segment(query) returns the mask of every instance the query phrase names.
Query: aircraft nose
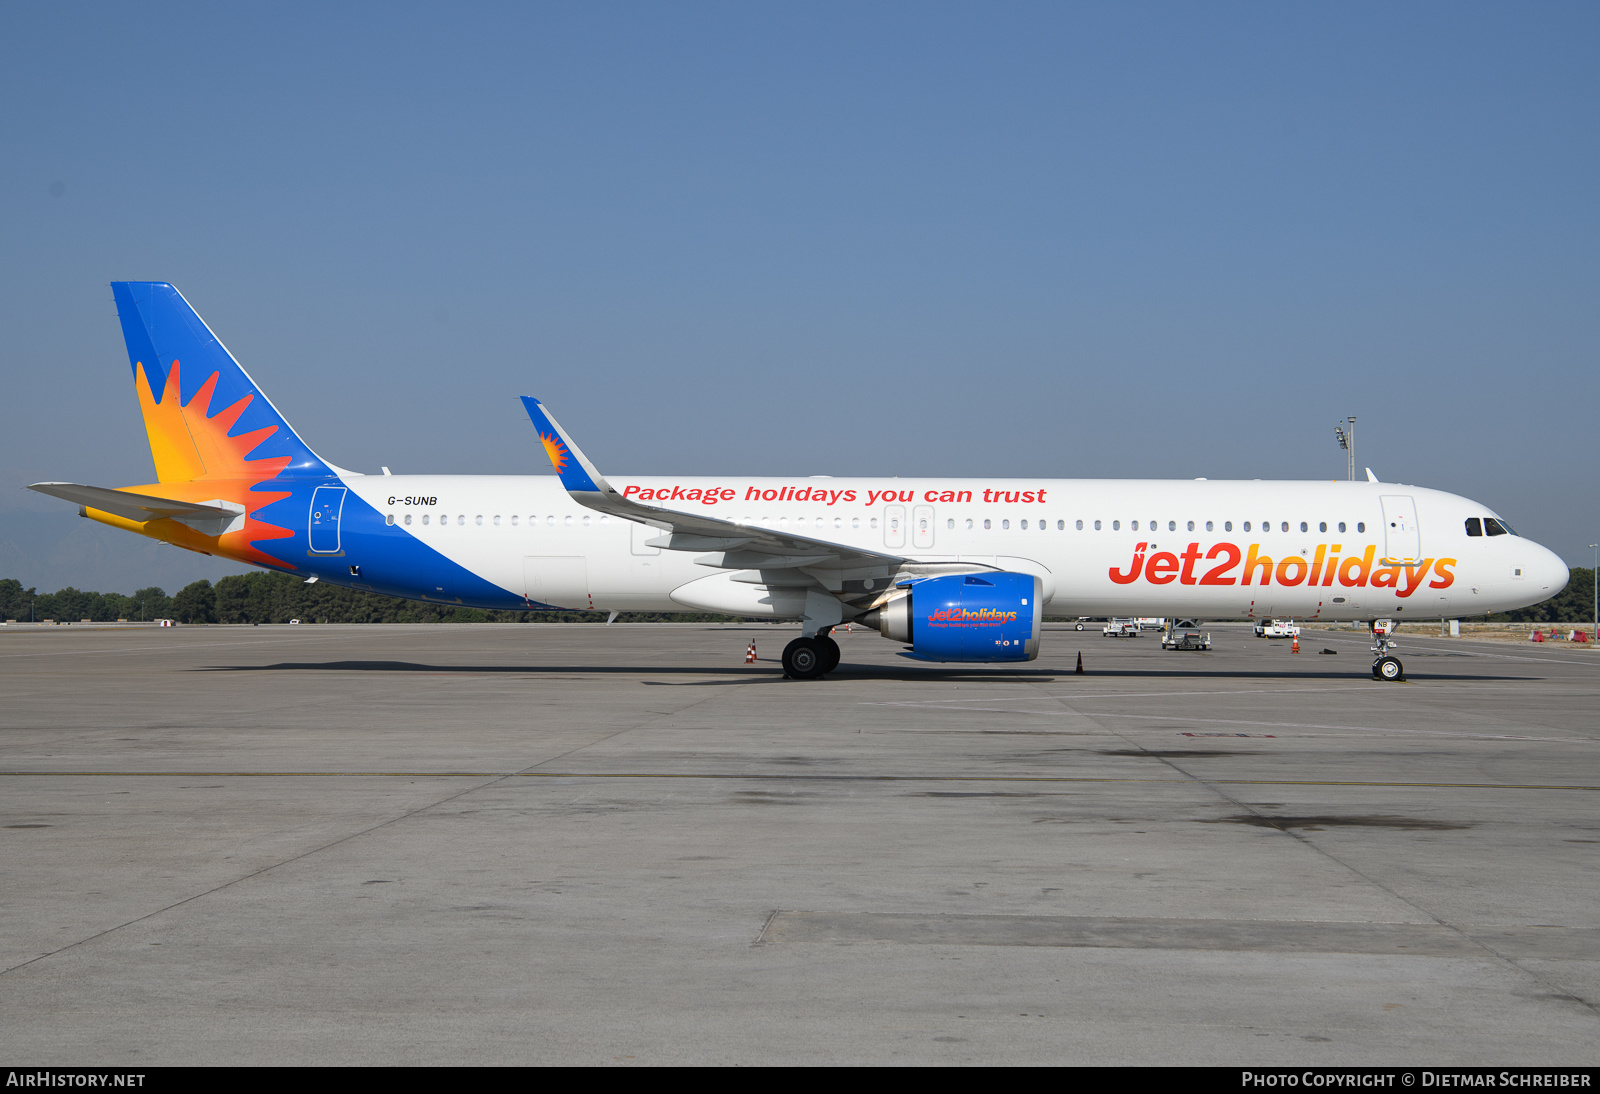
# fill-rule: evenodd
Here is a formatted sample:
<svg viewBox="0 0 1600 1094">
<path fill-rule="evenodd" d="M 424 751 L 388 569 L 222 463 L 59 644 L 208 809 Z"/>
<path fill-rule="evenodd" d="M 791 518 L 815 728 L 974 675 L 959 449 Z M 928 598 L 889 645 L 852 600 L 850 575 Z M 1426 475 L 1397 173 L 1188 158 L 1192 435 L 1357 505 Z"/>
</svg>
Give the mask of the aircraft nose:
<svg viewBox="0 0 1600 1094">
<path fill-rule="evenodd" d="M 1541 546 L 1539 550 L 1541 554 L 1537 566 L 1537 572 L 1540 576 L 1542 588 L 1550 597 L 1560 593 L 1570 581 L 1570 572 L 1563 560 L 1552 551 Z"/>
</svg>

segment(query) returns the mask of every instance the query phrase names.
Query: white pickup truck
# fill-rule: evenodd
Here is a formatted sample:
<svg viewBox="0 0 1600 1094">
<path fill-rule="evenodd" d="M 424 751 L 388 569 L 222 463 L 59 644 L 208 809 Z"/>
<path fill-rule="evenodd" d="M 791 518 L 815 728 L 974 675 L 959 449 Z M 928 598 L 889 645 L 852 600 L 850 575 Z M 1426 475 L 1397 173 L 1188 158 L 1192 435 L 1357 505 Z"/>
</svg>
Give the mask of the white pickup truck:
<svg viewBox="0 0 1600 1094">
<path fill-rule="evenodd" d="M 1263 620 L 1258 620 L 1255 625 L 1255 636 L 1272 639 L 1291 638 L 1299 637 L 1301 633 L 1301 628 L 1291 620 L 1274 619 L 1269 621 Z"/>
</svg>

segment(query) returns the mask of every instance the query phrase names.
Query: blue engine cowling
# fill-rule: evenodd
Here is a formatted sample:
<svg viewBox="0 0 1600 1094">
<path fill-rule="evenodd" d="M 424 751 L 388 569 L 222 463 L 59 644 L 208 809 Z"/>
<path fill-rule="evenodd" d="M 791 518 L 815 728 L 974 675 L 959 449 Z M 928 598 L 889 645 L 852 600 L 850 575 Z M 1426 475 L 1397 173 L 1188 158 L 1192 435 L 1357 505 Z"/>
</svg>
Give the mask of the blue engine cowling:
<svg viewBox="0 0 1600 1094">
<path fill-rule="evenodd" d="M 955 575 L 924 579 L 911 584 L 907 594 L 883 606 L 866 622 L 877 627 L 885 637 L 910 644 L 910 656 L 926 660 L 948 662 L 990 662 L 1031 661 L 1037 657 L 1040 637 L 1042 582 L 1034 575 L 1006 572 L 987 572 L 981 575 Z"/>
</svg>

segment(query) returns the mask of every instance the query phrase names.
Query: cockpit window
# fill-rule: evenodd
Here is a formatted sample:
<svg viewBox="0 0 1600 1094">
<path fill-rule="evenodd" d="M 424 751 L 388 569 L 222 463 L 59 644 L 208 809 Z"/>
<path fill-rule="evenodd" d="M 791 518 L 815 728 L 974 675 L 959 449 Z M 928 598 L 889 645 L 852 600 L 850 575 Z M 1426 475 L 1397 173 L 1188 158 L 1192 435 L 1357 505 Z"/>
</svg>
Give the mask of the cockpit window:
<svg viewBox="0 0 1600 1094">
<path fill-rule="evenodd" d="M 1478 517 L 1466 518 L 1465 527 L 1467 536 L 1472 537 L 1481 537 L 1483 533 L 1481 521 Z"/>
<path fill-rule="evenodd" d="M 1485 517 L 1484 522 L 1487 533 L 1490 537 L 1508 534 L 1509 530 L 1494 518 Z"/>
</svg>

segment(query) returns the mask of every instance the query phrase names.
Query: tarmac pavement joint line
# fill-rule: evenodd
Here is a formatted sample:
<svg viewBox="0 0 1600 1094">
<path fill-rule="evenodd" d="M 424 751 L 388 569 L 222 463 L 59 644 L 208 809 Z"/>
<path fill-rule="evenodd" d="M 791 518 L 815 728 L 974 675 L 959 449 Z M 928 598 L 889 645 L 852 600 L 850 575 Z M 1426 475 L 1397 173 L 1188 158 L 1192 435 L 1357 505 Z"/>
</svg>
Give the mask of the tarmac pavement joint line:
<svg viewBox="0 0 1600 1094">
<path fill-rule="evenodd" d="M 1565 1002 L 1575 1002 L 1584 1008 L 1590 1016 L 1600 1020 L 1600 1005 L 1569 993 L 1558 984 L 1481 939 L 1475 938 L 1457 926 L 1446 921 L 1413 899 L 1403 895 L 1317 843 L 1307 832 L 1299 831 L 1221 789 L 1221 780 L 1209 780 L 1185 770 L 1169 756 L 1151 751 L 1142 744 L 1104 725 L 1108 734 L 1119 737 L 1130 745 L 1210 791 L 1237 808 L 1261 819 L 1264 825 L 1284 834 L 1315 854 L 1321 856 L 1404 906 L 1408 907 L 1440 927 L 1450 931 L 1546 989 L 1553 997 Z M 1062 697 L 1051 697 L 1066 706 L 1067 700 Z"/>
<path fill-rule="evenodd" d="M 447 795 L 439 799 L 237 877 L 118 924 L 101 930 L 7 968 L 0 970 L 0 977 L 45 959 L 73 949 L 192 902 L 395 824 L 511 778 L 537 774 L 530 768 L 514 772 L 462 776 L 486 780 Z M 650 717 L 544 760 L 531 767 L 540 767 L 640 728 L 657 718 L 675 716 L 715 697 L 706 695 L 669 714 L 650 712 Z M 110 772 L 77 772 L 78 775 L 115 775 Z M 393 773 L 400 777 L 424 777 L 414 773 Z M 245 777 L 252 773 L 234 773 L 234 777 Z M 219 773 L 203 777 L 227 777 Z M 178 777 L 196 777 L 192 772 Z M 337 777 L 343 773 L 325 773 Z M 27 773 L 0 773 L 0 775 Z"/>
<path fill-rule="evenodd" d="M 979 775 L 871 775 L 865 774 L 697 772 L 603 772 L 522 770 L 501 772 L 435 771 L 163 771 L 135 772 L 87 771 L 0 771 L 0 777 L 187 778 L 464 778 L 497 780 L 521 778 L 608 779 L 736 780 L 797 782 L 1074 783 L 1155 784 L 1188 784 L 1194 777 L 1154 778 L 1095 776 Z M 1220 785 L 1367 787 L 1431 789 L 1486 789 L 1564 791 L 1600 791 L 1600 785 L 1428 782 L 1406 781 L 1261 779 L 1216 778 L 1207 781 Z"/>
</svg>

